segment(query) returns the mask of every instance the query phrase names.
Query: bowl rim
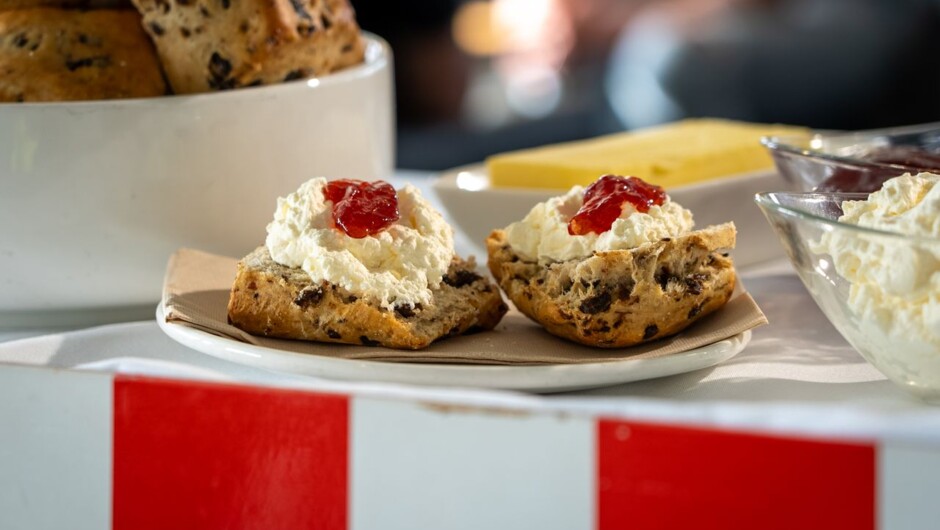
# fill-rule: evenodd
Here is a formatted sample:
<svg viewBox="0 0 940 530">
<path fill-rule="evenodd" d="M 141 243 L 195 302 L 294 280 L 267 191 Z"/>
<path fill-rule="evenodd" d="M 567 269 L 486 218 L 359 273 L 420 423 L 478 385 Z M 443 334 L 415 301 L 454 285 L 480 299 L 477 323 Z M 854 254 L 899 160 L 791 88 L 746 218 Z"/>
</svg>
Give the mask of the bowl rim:
<svg viewBox="0 0 940 530">
<path fill-rule="evenodd" d="M 812 213 L 797 207 L 787 206 L 775 201 L 775 197 L 785 196 L 801 198 L 841 199 L 845 201 L 852 200 L 866 200 L 870 194 L 862 192 L 762 192 L 756 194 L 754 199 L 759 207 L 769 209 L 786 216 L 821 223 L 837 229 L 844 229 L 864 234 L 896 239 L 909 243 L 940 244 L 940 237 L 911 235 L 847 223 Z"/>
<path fill-rule="evenodd" d="M 485 163 L 481 161 L 457 166 L 436 172 L 433 185 L 437 188 L 469 193 L 497 193 L 507 195 L 515 195 L 536 198 L 541 201 L 548 197 L 554 197 L 563 195 L 571 190 L 573 186 L 557 188 L 541 187 L 507 186 L 493 186 L 490 182 L 489 173 Z M 774 167 L 770 166 L 766 168 L 731 174 L 699 182 L 690 183 L 666 188 L 667 194 L 672 191 L 678 189 L 689 191 L 707 190 L 717 186 L 723 186 L 735 181 L 778 175 Z M 486 182 L 477 189 L 471 189 L 460 186 L 455 180 L 463 173 L 467 173 Z M 586 188 L 588 185 L 579 185 Z"/>
<path fill-rule="evenodd" d="M 868 161 L 853 157 L 837 155 L 821 151 L 803 148 L 796 145 L 796 140 L 806 140 L 805 136 L 786 135 L 782 136 L 762 136 L 759 142 L 769 150 L 811 158 L 816 158 L 851 166 L 895 170 L 922 172 L 924 169 L 900 164 Z M 855 131 L 818 131 L 810 137 L 810 140 L 826 139 L 847 139 L 861 141 L 879 137 L 888 137 L 915 134 L 936 131 L 940 134 L 940 122 L 929 122 L 929 123 Z"/>
<path fill-rule="evenodd" d="M 320 76 L 309 77 L 280 83 L 251 87 L 242 87 L 237 89 L 187 94 L 171 94 L 149 97 L 98 99 L 69 101 L 19 102 L 0 102 L 0 112 L 10 109 L 78 109 L 93 110 L 97 108 L 132 107 L 173 104 L 196 104 L 208 98 L 215 100 L 229 99 L 234 100 L 246 97 L 262 96 L 300 89 L 315 89 L 319 87 L 330 86 L 370 77 L 391 65 L 392 51 L 388 43 L 380 36 L 367 32 L 360 32 L 364 42 L 364 58 L 362 63 Z"/>
</svg>

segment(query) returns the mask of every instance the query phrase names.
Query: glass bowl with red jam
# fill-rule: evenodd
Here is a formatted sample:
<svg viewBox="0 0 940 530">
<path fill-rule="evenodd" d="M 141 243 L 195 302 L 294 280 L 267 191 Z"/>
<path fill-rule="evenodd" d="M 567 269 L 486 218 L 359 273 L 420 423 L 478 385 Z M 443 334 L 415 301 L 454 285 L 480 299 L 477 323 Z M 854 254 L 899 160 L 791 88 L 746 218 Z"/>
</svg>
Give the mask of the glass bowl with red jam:
<svg viewBox="0 0 940 530">
<path fill-rule="evenodd" d="M 926 172 L 940 173 L 940 122 L 910 126 L 845 133 L 820 133 L 807 137 L 764 137 L 761 142 L 769 151 L 779 172 L 799 191 L 834 192 L 871 192 L 879 189 L 884 181 L 902 174 Z"/>
</svg>

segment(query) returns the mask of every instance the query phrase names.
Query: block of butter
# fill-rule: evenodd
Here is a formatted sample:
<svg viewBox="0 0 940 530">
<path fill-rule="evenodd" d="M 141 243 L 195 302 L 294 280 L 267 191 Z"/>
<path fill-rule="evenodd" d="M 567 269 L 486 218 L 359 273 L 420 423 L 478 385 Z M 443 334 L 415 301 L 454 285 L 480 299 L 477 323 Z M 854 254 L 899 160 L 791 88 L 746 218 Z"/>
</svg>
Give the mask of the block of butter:
<svg viewBox="0 0 940 530">
<path fill-rule="evenodd" d="M 610 135 L 592 139 L 500 154 L 487 158 L 486 163 L 492 187 L 569 188 L 574 185 L 586 185 L 605 174 L 636 176 L 668 189 L 679 186 L 771 168 L 773 161 L 759 141 L 762 136 L 808 136 L 811 132 L 805 128 L 777 125 L 765 125 L 714 119 L 691 119 L 651 128 Z"/>
</svg>

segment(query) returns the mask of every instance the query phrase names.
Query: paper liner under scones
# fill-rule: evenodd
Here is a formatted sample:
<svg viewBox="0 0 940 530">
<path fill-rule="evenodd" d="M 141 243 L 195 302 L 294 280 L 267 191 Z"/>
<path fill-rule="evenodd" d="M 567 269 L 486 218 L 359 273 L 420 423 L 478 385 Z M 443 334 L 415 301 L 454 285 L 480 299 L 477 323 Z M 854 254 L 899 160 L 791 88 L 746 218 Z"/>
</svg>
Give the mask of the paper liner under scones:
<svg viewBox="0 0 940 530">
<path fill-rule="evenodd" d="M 489 365 L 542 365 L 600 363 L 630 359 L 653 359 L 691 350 L 732 337 L 768 322 L 749 294 L 739 289 L 723 309 L 704 318 L 684 332 L 672 337 L 622 349 L 604 349 L 590 347 L 559 339 L 511 308 L 493 331 L 459 336 L 436 342 L 421 350 L 411 350 L 290 340 L 251 335 L 229 324 L 226 309 L 238 259 L 183 248 L 169 259 L 164 287 L 163 310 L 167 323 L 191 327 L 240 342 L 293 353 L 320 356 L 344 360 Z"/>
</svg>

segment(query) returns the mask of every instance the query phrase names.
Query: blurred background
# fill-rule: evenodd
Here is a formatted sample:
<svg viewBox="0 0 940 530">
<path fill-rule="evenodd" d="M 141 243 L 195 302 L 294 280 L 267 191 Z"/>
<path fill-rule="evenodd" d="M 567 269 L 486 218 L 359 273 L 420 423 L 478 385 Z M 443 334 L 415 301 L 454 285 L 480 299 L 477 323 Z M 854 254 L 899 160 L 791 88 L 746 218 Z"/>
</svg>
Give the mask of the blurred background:
<svg viewBox="0 0 940 530">
<path fill-rule="evenodd" d="M 707 116 L 847 130 L 940 121 L 940 0 L 397 0 L 352 0 L 362 28 L 388 39 L 394 51 L 398 117 L 398 168 L 439 170 L 479 161 L 493 153 L 648 126 L 687 117 Z"/>
</svg>

